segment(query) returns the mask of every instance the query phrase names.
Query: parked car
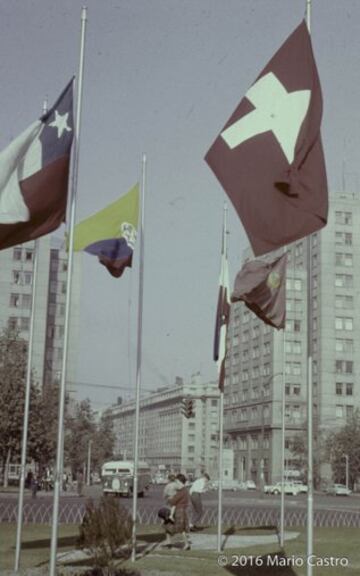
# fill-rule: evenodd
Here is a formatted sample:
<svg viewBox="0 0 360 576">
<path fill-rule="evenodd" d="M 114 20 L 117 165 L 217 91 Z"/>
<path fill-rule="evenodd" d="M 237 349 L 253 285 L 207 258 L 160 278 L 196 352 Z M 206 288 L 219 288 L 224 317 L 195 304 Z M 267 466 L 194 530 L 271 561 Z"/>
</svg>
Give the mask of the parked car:
<svg viewBox="0 0 360 576">
<path fill-rule="evenodd" d="M 299 491 L 301 491 L 299 486 L 293 482 L 285 482 L 284 485 L 284 492 L 285 494 L 289 494 L 295 496 L 301 492 Z M 281 493 L 282 491 L 282 484 L 283 483 L 279 482 L 273 485 L 265 485 L 264 488 L 264 493 L 267 494 L 272 494 L 276 495 Z"/>
<path fill-rule="evenodd" d="M 299 492 L 302 493 L 307 493 L 308 491 L 308 486 L 301 481 L 297 480 L 295 480 L 291 482 L 299 487 Z"/>
<path fill-rule="evenodd" d="M 222 489 L 225 490 L 233 491 L 237 491 L 245 489 L 245 487 L 244 483 L 237 480 L 223 480 L 222 483 Z M 219 481 L 212 481 L 209 487 L 209 489 L 217 490 L 219 485 Z"/>
<path fill-rule="evenodd" d="M 335 484 L 331 486 L 330 486 L 327 491 L 328 493 L 337 496 L 348 496 L 353 492 L 343 484 Z"/>
<path fill-rule="evenodd" d="M 252 480 L 247 480 L 247 481 L 243 483 L 246 490 L 256 490 L 257 488 L 255 482 Z"/>
</svg>

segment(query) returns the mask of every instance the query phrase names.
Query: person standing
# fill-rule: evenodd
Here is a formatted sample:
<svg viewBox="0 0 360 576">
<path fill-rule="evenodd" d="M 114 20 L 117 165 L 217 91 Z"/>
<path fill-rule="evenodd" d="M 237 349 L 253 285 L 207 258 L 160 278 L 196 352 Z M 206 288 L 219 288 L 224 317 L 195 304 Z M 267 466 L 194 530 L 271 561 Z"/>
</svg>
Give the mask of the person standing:
<svg viewBox="0 0 360 576">
<path fill-rule="evenodd" d="M 76 477 L 77 483 L 77 493 L 79 497 L 82 497 L 83 495 L 84 477 L 84 476 L 81 470 L 80 469 L 77 473 Z"/>
<path fill-rule="evenodd" d="M 207 473 L 203 472 L 200 478 L 194 481 L 190 489 L 190 498 L 193 509 L 192 522 L 190 526 L 190 530 L 195 530 L 200 528 L 200 522 L 204 512 L 203 507 L 202 498 L 202 494 L 208 490 L 208 486 L 210 478 Z"/>
<path fill-rule="evenodd" d="M 172 546 L 172 536 L 178 533 L 182 533 L 184 541 L 184 550 L 191 550 L 191 545 L 189 537 L 189 524 L 187 511 L 189 504 L 189 494 L 187 488 L 185 487 L 186 479 L 183 474 L 177 474 L 176 479 L 179 486 L 174 496 L 168 499 L 168 503 L 172 506 L 175 506 L 174 524 L 166 522 L 164 526 L 166 534 L 166 546 Z"/>
</svg>

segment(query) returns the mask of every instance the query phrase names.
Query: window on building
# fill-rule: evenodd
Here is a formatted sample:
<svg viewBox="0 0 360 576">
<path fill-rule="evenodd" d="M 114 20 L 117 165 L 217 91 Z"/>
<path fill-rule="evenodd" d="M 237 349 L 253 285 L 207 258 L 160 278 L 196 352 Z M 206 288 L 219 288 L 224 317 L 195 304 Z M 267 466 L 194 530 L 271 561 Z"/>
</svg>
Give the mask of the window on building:
<svg viewBox="0 0 360 576">
<path fill-rule="evenodd" d="M 32 272 L 26 271 L 23 273 L 24 277 L 24 284 L 27 285 L 32 285 Z"/>
<path fill-rule="evenodd" d="M 337 287 L 348 288 L 352 288 L 353 286 L 353 276 L 350 274 L 336 274 L 335 277 L 335 286 Z"/>
<path fill-rule="evenodd" d="M 335 372 L 338 374 L 352 374 L 353 372 L 353 363 L 352 361 L 344 360 L 336 360 L 335 363 Z"/>
<path fill-rule="evenodd" d="M 190 453 L 194 453 L 195 451 L 195 447 L 193 445 L 189 445 L 188 448 L 188 452 Z"/>
<path fill-rule="evenodd" d="M 8 328 L 11 330 L 15 330 L 17 329 L 18 319 L 15 317 L 9 317 L 8 322 Z"/>
<path fill-rule="evenodd" d="M 32 261 L 33 259 L 33 250 L 31 249 L 26 249 L 25 252 L 25 260 L 28 261 Z"/>
<path fill-rule="evenodd" d="M 20 305 L 20 295 L 15 293 L 11 293 L 10 296 L 10 307 L 19 307 Z"/>
<path fill-rule="evenodd" d="M 22 308 L 25 309 L 30 309 L 31 307 L 31 295 L 27 294 L 23 294 L 22 297 Z"/>
<path fill-rule="evenodd" d="M 286 384 L 285 387 L 285 395 L 290 395 L 290 392 L 291 388 L 290 384 Z"/>
<path fill-rule="evenodd" d="M 336 211 L 335 214 L 335 220 L 336 224 L 340 224 L 351 225 L 352 223 L 352 214 L 351 212 L 343 211 Z"/>
<path fill-rule="evenodd" d="M 301 391 L 301 389 L 300 385 L 294 385 L 293 388 L 293 393 L 295 396 L 299 396 Z"/>
<path fill-rule="evenodd" d="M 353 340 L 351 339 L 336 339 L 335 342 L 335 347 L 336 351 L 341 352 L 345 352 L 352 353 L 353 351 Z"/>
<path fill-rule="evenodd" d="M 16 261 L 21 261 L 22 257 L 22 249 L 17 247 L 13 249 L 13 260 Z"/>
<path fill-rule="evenodd" d="M 252 449 L 257 449 L 258 447 L 258 437 L 255 435 L 251 435 L 251 440 L 250 445 Z"/>
<path fill-rule="evenodd" d="M 335 297 L 335 307 L 338 308 L 349 309 L 353 309 L 353 296 L 337 295 Z"/>
<path fill-rule="evenodd" d="M 335 317 L 335 327 L 337 330 L 341 330 L 352 331 L 353 329 L 353 319 L 349 317 Z"/>
<path fill-rule="evenodd" d="M 29 331 L 30 325 L 30 318 L 26 317 L 22 317 L 21 319 L 20 328 L 23 331 Z"/>
<path fill-rule="evenodd" d="M 343 384 L 339 382 L 336 382 L 335 387 L 335 391 L 337 396 L 342 396 L 343 386 Z"/>
<path fill-rule="evenodd" d="M 352 419 L 352 418 L 354 414 L 354 407 L 349 405 L 347 405 L 346 408 L 346 418 L 347 420 Z"/>
<path fill-rule="evenodd" d="M 13 273 L 13 283 L 18 285 L 22 283 L 21 280 L 22 280 L 22 276 L 20 271 L 14 270 Z"/>
<path fill-rule="evenodd" d="M 211 402 L 211 407 L 217 407 L 218 404 L 218 400 L 216 399 L 212 399 Z"/>
<path fill-rule="evenodd" d="M 346 383 L 346 395 L 348 396 L 352 396 L 353 394 L 353 383 Z"/>
</svg>

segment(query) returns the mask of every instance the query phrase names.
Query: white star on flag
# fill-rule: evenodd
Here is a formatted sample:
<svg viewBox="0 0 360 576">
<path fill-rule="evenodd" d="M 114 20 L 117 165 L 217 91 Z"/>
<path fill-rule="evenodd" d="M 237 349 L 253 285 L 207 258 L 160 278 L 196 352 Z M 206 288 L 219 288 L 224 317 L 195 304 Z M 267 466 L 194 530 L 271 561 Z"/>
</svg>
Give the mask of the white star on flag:
<svg viewBox="0 0 360 576">
<path fill-rule="evenodd" d="M 67 123 L 68 118 L 69 114 L 67 112 L 63 115 L 59 114 L 57 110 L 55 110 L 55 120 L 51 123 L 48 125 L 57 128 L 58 133 L 57 134 L 58 138 L 62 138 L 61 137 L 64 131 L 71 132 L 71 128 Z"/>
<path fill-rule="evenodd" d="M 289 93 L 283 85 L 274 74 L 270 72 L 258 80 L 246 93 L 246 97 L 256 108 L 248 114 L 242 117 L 222 132 L 221 136 L 232 150 L 243 142 L 259 134 L 272 131 L 290 164 L 294 161 L 295 147 L 301 126 L 309 107 L 311 90 L 300 90 Z"/>
</svg>

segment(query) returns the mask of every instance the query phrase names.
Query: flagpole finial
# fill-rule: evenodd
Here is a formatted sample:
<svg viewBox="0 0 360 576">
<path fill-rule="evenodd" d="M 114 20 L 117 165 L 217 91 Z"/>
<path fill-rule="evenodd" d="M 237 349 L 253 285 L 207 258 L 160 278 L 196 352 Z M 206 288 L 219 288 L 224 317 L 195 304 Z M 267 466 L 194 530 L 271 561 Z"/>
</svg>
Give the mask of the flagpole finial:
<svg viewBox="0 0 360 576">
<path fill-rule="evenodd" d="M 87 8 L 86 6 L 82 6 L 81 13 L 81 20 L 86 21 L 87 19 Z"/>
</svg>

